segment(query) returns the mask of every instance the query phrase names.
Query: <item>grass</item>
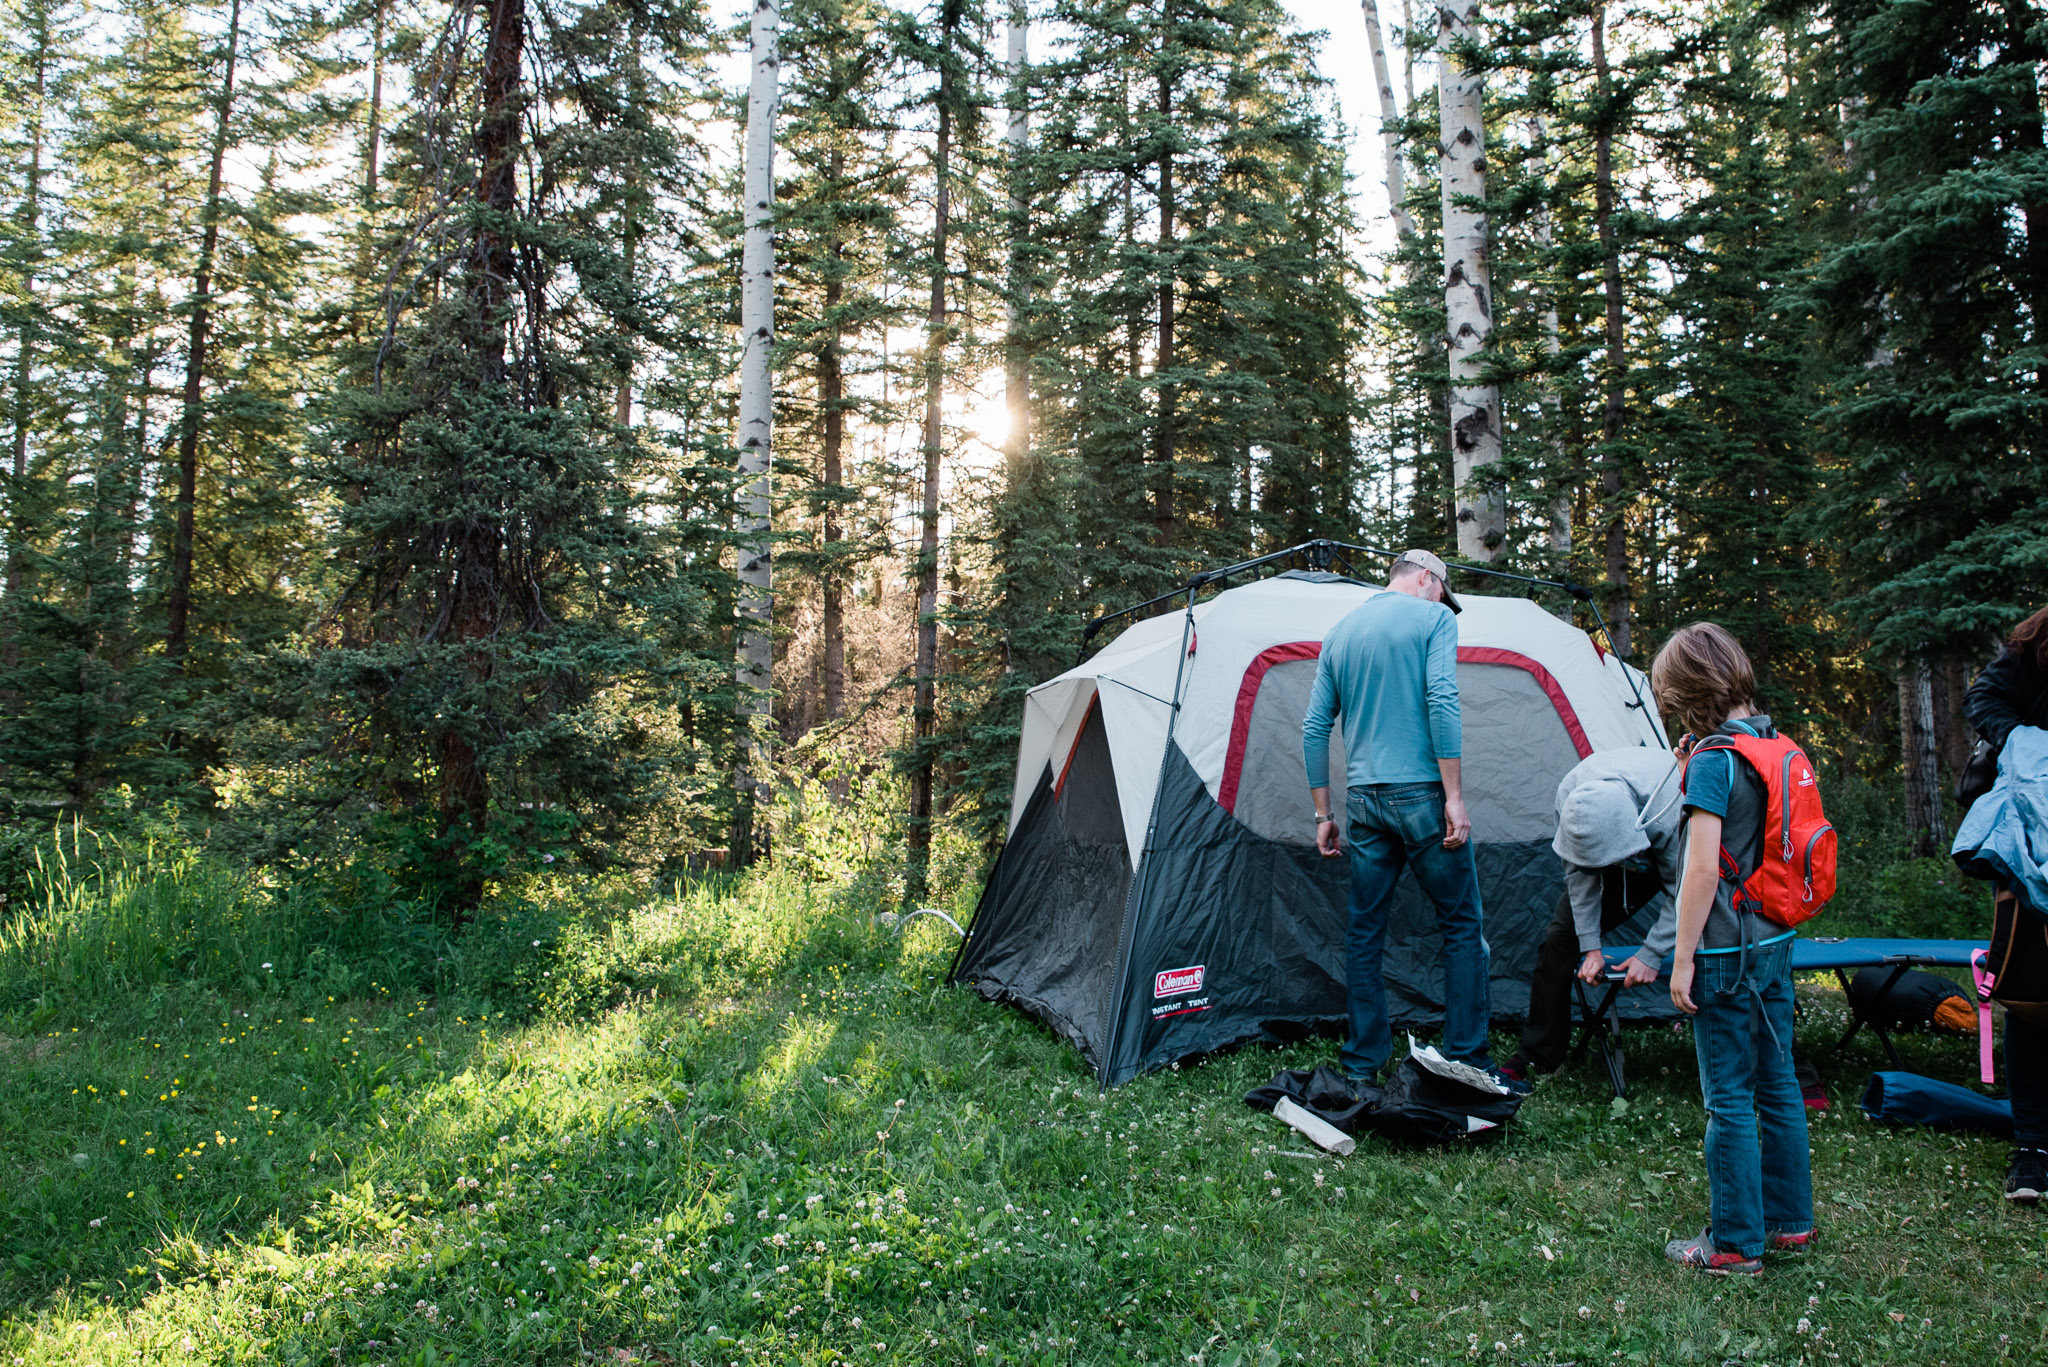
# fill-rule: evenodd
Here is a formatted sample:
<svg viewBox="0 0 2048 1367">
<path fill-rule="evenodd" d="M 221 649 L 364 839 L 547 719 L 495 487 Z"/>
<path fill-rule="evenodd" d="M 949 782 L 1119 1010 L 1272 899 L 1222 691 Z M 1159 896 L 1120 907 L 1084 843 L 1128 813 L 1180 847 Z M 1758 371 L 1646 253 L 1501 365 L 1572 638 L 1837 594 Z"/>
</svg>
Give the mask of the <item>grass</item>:
<svg viewBox="0 0 2048 1367">
<path fill-rule="evenodd" d="M 1805 985 L 1802 1035 L 1837 1103 L 1812 1130 L 1821 1245 L 1744 1284 L 1684 1274 L 1661 1262 L 1662 1241 L 1705 1220 L 1702 1125 L 1689 1039 L 1660 1030 L 1631 1035 L 1632 1102 L 1612 1105 L 1591 1066 L 1543 1083 L 1505 1140 L 1489 1148 L 1419 1154 L 1366 1141 L 1350 1160 L 1323 1156 L 1239 1098 L 1276 1069 L 1327 1057 L 1328 1044 L 1238 1051 L 1099 1095 L 1077 1055 L 1029 1021 L 942 985 L 952 934 L 929 918 L 888 930 L 863 873 L 790 861 L 747 880 L 667 896 L 516 913 L 554 926 L 514 972 L 472 974 L 431 993 L 365 977 L 348 993 L 309 973 L 160 975 L 128 994 L 16 991 L 0 1052 L 0 1365 L 152 1362 L 375 1363 L 1189 1363 L 1815 1363 L 2040 1361 L 2048 1335 L 2042 1225 L 1999 1199 L 2005 1146 L 1980 1138 L 1873 1127 L 1852 1104 L 1878 1052 L 1866 1038 L 1833 1056 L 1842 1001 L 1822 984 Z M 1975 1063 L 1970 1042 L 1916 1037 L 1903 1045 L 1916 1070 L 1963 1080 Z"/>
</svg>

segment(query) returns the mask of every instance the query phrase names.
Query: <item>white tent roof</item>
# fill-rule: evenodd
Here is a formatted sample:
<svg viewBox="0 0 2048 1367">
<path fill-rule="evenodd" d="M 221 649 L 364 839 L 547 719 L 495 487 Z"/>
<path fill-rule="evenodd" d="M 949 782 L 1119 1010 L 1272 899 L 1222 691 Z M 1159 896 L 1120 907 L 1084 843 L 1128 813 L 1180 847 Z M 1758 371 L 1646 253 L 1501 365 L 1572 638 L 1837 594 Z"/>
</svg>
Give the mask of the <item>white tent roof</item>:
<svg viewBox="0 0 2048 1367">
<path fill-rule="evenodd" d="M 1280 576 L 1229 589 L 1194 607 L 1191 637 L 1183 671 L 1182 642 L 1190 633 L 1187 613 L 1174 611 L 1131 625 L 1093 657 L 1027 693 L 1010 824 L 1013 832 L 1036 785 L 1049 766 L 1056 783 L 1071 756 L 1092 704 L 1101 706 L 1130 854 L 1134 864 L 1142 851 L 1167 738 L 1177 671 L 1183 708 L 1173 738 L 1213 796 L 1220 791 L 1241 694 L 1255 695 L 1263 660 L 1307 658 L 1307 649 L 1290 653 L 1284 648 L 1318 646 L 1330 629 L 1355 607 L 1383 589 L 1334 579 Z M 1528 600 L 1461 592 L 1460 663 L 1510 663 L 1535 675 L 1569 725 L 1577 723 L 1581 753 L 1641 744 L 1666 745 L 1653 706 L 1633 707 L 1632 675 L 1646 704 L 1649 692 L 1639 673 L 1596 648 L 1589 635 Z"/>
</svg>

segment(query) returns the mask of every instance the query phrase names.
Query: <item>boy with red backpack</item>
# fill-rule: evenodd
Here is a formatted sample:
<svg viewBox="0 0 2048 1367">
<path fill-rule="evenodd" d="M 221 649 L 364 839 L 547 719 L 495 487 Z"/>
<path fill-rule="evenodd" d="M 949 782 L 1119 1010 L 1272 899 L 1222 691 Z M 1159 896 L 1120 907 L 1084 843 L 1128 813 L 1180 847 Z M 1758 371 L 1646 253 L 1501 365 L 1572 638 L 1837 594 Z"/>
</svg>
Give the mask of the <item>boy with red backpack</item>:
<svg viewBox="0 0 2048 1367">
<path fill-rule="evenodd" d="M 1735 637 L 1712 623 L 1694 623 L 1675 632 L 1654 660 L 1650 678 L 1661 709 L 1699 740 L 1681 743 L 1687 844 L 1670 991 L 1675 1006 L 1691 1017 L 1708 1124 L 1704 1144 L 1710 1191 L 1710 1225 L 1694 1238 L 1672 1240 L 1665 1253 L 1673 1262 L 1721 1275 L 1759 1275 L 1764 1251 L 1805 1248 L 1814 1233 L 1806 1112 L 1793 1063 L 1792 927 L 1815 913 L 1834 891 L 1834 836 L 1821 811 L 1813 766 L 1756 708 L 1754 670 Z"/>
</svg>

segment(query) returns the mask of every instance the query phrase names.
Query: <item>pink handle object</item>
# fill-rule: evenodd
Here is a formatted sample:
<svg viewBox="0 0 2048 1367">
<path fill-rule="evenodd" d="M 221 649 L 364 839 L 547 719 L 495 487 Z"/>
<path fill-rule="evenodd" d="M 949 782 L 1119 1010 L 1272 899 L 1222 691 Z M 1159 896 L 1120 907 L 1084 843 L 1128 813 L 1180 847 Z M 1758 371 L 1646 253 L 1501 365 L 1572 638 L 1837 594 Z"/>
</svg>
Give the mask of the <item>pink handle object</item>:
<svg viewBox="0 0 2048 1367">
<path fill-rule="evenodd" d="M 1978 1025 L 1981 1081 L 1990 1086 L 1994 1081 L 1994 1065 L 1991 1023 L 1991 995 L 1995 986 L 1995 977 L 1988 969 L 1988 951 L 1978 950 L 1972 953 L 1971 966 L 1977 991 L 1978 1005 Z"/>
</svg>

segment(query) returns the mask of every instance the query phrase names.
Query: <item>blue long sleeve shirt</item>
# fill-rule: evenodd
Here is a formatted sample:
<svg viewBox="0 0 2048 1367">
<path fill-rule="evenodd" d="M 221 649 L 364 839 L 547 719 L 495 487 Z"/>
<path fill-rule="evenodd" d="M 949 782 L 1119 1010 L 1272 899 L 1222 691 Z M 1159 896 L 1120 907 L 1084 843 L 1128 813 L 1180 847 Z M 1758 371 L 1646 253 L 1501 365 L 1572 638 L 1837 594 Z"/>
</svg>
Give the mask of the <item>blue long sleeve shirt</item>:
<svg viewBox="0 0 2048 1367">
<path fill-rule="evenodd" d="M 1329 772 L 1329 743 L 1334 720 L 1342 715 L 1347 786 L 1438 781 L 1438 760 L 1461 758 L 1461 723 L 1456 675 L 1457 628 L 1453 614 L 1444 606 L 1390 590 L 1375 595 L 1345 616 L 1324 639 L 1304 727 L 1304 758 L 1311 787 L 1322 786 Z"/>
</svg>

